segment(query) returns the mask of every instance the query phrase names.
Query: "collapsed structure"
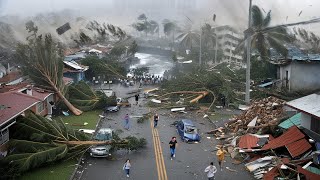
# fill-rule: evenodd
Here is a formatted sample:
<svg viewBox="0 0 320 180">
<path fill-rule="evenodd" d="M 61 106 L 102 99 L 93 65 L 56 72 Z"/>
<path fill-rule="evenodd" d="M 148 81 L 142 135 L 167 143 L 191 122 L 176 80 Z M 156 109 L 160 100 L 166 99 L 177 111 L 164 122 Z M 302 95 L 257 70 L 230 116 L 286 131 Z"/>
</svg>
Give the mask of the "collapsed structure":
<svg viewBox="0 0 320 180">
<path fill-rule="evenodd" d="M 252 173 L 256 179 L 272 180 L 276 178 L 295 179 L 320 179 L 320 135 L 316 132 L 320 127 L 316 125 L 314 128 L 307 120 L 313 120 L 313 126 L 316 122 L 320 122 L 319 114 L 320 110 L 319 105 L 320 95 L 314 94 L 292 101 L 288 102 L 272 97 L 267 98 L 253 102 L 250 107 L 241 114 L 231 119 L 224 127 L 220 127 L 207 133 L 214 134 L 217 139 L 221 140 L 233 159 L 235 164 L 239 164 L 243 163 L 248 171 Z M 312 99 L 313 102 L 308 102 Z"/>
</svg>

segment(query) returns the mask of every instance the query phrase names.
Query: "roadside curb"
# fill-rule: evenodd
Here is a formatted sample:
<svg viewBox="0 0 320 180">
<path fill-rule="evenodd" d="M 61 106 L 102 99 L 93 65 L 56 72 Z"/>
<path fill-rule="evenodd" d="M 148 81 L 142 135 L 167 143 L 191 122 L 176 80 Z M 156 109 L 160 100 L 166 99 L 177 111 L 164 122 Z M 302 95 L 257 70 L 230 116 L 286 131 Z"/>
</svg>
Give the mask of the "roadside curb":
<svg viewBox="0 0 320 180">
<path fill-rule="evenodd" d="M 82 154 L 78 161 L 77 166 L 74 170 L 72 174 L 69 179 L 70 180 L 80 180 L 82 176 L 83 172 L 83 169 L 81 172 L 80 167 L 83 167 L 83 165 L 81 165 L 82 160 L 84 159 L 84 155 L 86 152 Z M 97 123 L 95 129 L 95 133 L 100 125 L 102 119 L 104 119 L 100 117 Z M 79 177 L 76 177 L 77 172 L 79 172 Z M 104 114 L 102 111 L 102 115 Z M 93 135 L 94 134 L 92 134 L 91 139 Z"/>
</svg>

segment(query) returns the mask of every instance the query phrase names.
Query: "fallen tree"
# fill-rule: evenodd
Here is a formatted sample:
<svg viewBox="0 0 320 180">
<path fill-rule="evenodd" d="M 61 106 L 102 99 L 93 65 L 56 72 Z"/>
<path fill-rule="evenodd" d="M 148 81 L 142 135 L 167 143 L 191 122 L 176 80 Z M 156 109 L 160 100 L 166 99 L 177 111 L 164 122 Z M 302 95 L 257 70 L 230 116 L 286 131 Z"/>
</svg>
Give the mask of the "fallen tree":
<svg viewBox="0 0 320 180">
<path fill-rule="evenodd" d="M 1 166 L 0 170 L 3 178 L 12 179 L 31 169 L 52 163 L 56 163 L 60 161 L 78 157 L 82 154 L 86 152 L 91 145 L 104 144 L 111 144 L 113 148 L 120 149 L 138 149 L 144 147 L 146 143 L 144 138 L 139 139 L 131 136 L 121 139 L 117 137 L 110 141 L 92 141 L 90 137 L 82 132 L 78 131 L 67 125 L 60 119 L 54 120 L 49 120 L 41 116 L 33 114 L 32 112 L 28 112 L 26 117 L 19 117 L 16 124 L 13 127 L 14 131 L 12 131 L 11 139 L 9 142 L 9 152 L 7 156 L 0 161 Z"/>
</svg>

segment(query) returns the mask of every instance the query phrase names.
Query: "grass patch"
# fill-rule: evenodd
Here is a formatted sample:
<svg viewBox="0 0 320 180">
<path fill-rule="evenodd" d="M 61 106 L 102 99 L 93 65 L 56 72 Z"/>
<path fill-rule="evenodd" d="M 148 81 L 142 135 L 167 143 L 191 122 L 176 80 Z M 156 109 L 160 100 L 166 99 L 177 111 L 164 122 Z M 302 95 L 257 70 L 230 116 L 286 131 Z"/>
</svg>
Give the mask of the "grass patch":
<svg viewBox="0 0 320 180">
<path fill-rule="evenodd" d="M 211 115 L 210 118 L 211 120 L 218 121 L 230 119 L 233 115 L 231 114 L 224 114 L 216 113 L 218 114 Z"/>
<path fill-rule="evenodd" d="M 99 118 L 99 114 L 101 114 L 101 111 L 87 111 L 89 112 L 84 112 L 79 116 L 72 115 L 68 116 L 62 116 L 54 117 L 54 119 L 60 118 L 66 123 L 75 129 L 95 129 L 97 123 Z M 83 125 L 86 123 L 88 123 L 87 125 Z"/>
<path fill-rule="evenodd" d="M 68 180 L 76 167 L 77 160 L 73 159 L 68 161 L 63 161 L 59 163 L 35 169 L 34 170 L 22 175 L 19 179 L 20 180 Z"/>
</svg>

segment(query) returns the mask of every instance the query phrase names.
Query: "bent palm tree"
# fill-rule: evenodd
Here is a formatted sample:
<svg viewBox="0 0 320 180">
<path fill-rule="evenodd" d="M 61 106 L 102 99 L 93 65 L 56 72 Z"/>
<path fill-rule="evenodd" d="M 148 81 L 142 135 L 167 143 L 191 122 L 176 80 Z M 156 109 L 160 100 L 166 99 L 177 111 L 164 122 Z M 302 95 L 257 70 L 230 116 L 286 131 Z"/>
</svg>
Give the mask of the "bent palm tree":
<svg viewBox="0 0 320 180">
<path fill-rule="evenodd" d="M 286 47 L 285 48 L 284 43 L 292 42 L 293 38 L 293 37 L 288 34 L 287 31 L 286 27 L 280 26 L 271 29 L 266 31 L 269 27 L 271 20 L 271 11 L 268 12 L 266 16 L 265 17 L 258 6 L 253 6 L 252 9 L 252 22 L 251 31 L 252 29 L 253 33 L 251 36 L 251 46 L 253 49 L 257 49 L 263 59 L 266 59 L 268 56 L 268 50 L 269 48 L 273 48 L 284 56 L 287 56 L 288 51 Z M 238 46 L 234 52 L 238 53 L 240 49 L 243 49 L 245 41 L 244 39 Z"/>
<path fill-rule="evenodd" d="M 175 32 L 177 31 L 178 27 L 176 23 L 167 19 L 164 19 L 162 23 L 163 23 L 163 29 L 164 33 L 168 38 L 171 34 L 172 36 L 172 42 L 171 49 L 172 51 L 173 47 L 175 39 Z"/>
<path fill-rule="evenodd" d="M 55 91 L 59 97 L 69 109 L 72 113 L 76 115 L 81 115 L 82 111 L 76 108 L 66 99 L 64 95 L 66 87 L 63 81 L 63 63 L 62 58 L 58 54 L 58 49 L 52 38 L 50 34 L 47 34 L 43 39 L 42 35 L 35 37 L 35 39 L 29 40 L 29 44 L 18 44 L 16 51 L 16 55 L 18 62 L 23 64 L 23 72 L 31 78 L 34 82 L 40 86 L 46 87 L 51 89 Z"/>
<path fill-rule="evenodd" d="M 190 30 L 191 31 L 184 32 L 180 34 L 177 38 L 179 41 L 180 39 L 180 45 L 187 49 L 192 49 L 192 48 L 195 42 L 198 46 L 199 45 L 200 37 L 200 35 L 199 34 L 195 32 Z"/>
</svg>

